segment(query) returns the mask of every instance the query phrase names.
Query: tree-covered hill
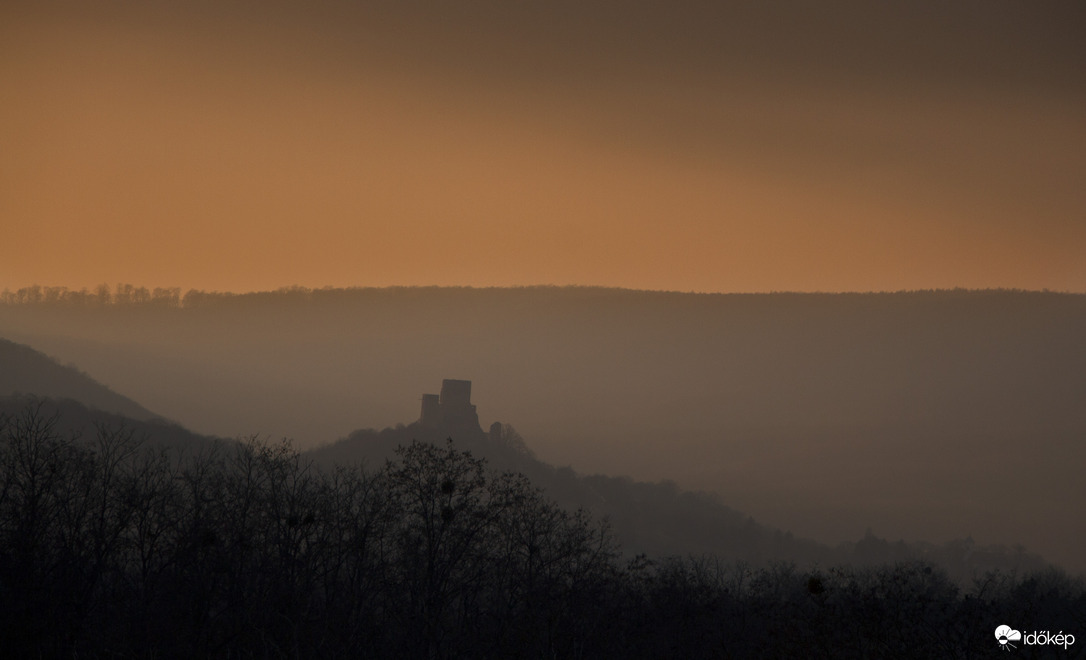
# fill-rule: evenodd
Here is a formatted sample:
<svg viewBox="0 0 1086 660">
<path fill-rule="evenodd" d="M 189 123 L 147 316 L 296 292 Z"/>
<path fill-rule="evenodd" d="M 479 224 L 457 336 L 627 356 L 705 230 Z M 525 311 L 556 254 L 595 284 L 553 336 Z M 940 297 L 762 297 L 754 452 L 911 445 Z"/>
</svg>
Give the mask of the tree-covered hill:
<svg viewBox="0 0 1086 660">
<path fill-rule="evenodd" d="M 507 423 L 496 436 L 476 429 L 459 429 L 450 435 L 447 430 L 429 428 L 418 422 L 379 430 L 361 429 L 333 444 L 305 452 L 303 456 L 328 470 L 336 465 L 355 465 L 375 470 L 394 458 L 398 448 L 418 441 L 440 447 L 448 441 L 487 460 L 492 469 L 523 474 L 548 497 L 567 510 L 583 509 L 599 520 L 607 520 L 624 557 L 709 556 L 721 561 L 741 561 L 754 566 L 767 566 L 775 562 L 787 562 L 809 567 L 842 564 L 868 566 L 897 561 L 929 561 L 942 567 L 954 580 L 964 584 L 988 570 L 1035 571 L 1048 567 L 1048 563 L 1025 548 L 978 544 L 968 537 L 939 544 L 886 540 L 868 531 L 864 537 L 831 546 L 776 529 L 728 506 L 718 494 L 680 489 L 673 481 L 647 482 L 624 476 L 584 475 L 567 466 L 554 466 L 537 459 L 519 433 Z"/>
<path fill-rule="evenodd" d="M 120 415 L 137 420 L 149 420 L 157 416 L 134 401 L 115 392 L 73 366 L 66 366 L 30 347 L 0 338 L 0 396 L 15 394 L 27 394 L 58 399 L 70 399 L 78 401 L 91 408 Z"/>
</svg>

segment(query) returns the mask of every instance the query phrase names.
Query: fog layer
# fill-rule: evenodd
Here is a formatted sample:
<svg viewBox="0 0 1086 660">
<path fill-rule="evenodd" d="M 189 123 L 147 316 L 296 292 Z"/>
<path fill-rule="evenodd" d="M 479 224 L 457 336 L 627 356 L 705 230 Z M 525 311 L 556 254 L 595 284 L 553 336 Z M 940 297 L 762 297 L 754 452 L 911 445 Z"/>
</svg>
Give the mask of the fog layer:
<svg viewBox="0 0 1086 660">
<path fill-rule="evenodd" d="M 11 304 L 0 306 L 0 334 L 76 364 L 141 404 L 200 432 L 229 436 L 259 434 L 294 437 L 303 448 L 330 442 L 358 428 L 390 426 L 418 419 L 420 394 L 436 391 L 443 378 L 469 379 L 484 428 L 495 420 L 514 424 L 542 460 L 582 471 L 676 481 L 683 487 L 717 491 L 728 504 L 766 523 L 823 541 L 855 540 L 870 526 L 879 536 L 938 542 L 972 533 L 978 542 L 1021 543 L 1055 561 L 1082 568 L 1083 432 L 1086 427 L 1086 300 L 1076 295 L 996 291 L 818 295 L 703 295 L 596 289 L 428 289 L 294 292 L 226 297 L 189 294 L 183 307 L 164 305 Z"/>
</svg>

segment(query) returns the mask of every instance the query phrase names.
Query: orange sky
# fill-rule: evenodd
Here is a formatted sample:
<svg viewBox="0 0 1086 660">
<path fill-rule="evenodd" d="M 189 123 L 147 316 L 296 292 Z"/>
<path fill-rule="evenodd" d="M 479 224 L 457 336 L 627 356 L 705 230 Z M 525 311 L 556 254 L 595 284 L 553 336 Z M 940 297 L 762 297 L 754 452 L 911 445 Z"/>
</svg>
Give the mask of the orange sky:
<svg viewBox="0 0 1086 660">
<path fill-rule="evenodd" d="M 240 291 L 293 285 L 317 286 L 590 284 L 699 291 L 884 290 L 964 286 L 1086 291 L 1086 92 L 1083 11 L 1066 3 L 909 3 L 896 10 L 857 2 L 791 4 L 789 11 L 685 2 L 453 2 L 439 12 L 417 3 L 313 3 L 302 9 L 257 2 L 186 2 L 52 5 L 8 2 L 0 15 L 0 290 L 36 284 L 91 288 L 102 282 Z"/>
</svg>

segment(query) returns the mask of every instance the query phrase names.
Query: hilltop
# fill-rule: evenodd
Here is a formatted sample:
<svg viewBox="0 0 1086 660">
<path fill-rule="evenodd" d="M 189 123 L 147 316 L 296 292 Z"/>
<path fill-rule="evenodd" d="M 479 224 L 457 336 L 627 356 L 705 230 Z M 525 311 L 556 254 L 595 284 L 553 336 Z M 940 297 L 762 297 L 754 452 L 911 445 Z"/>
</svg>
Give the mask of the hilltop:
<svg viewBox="0 0 1086 660">
<path fill-rule="evenodd" d="M 567 510 L 585 510 L 599 520 L 608 521 L 625 556 L 646 555 L 650 557 L 693 556 L 765 566 L 773 562 L 790 562 L 805 566 L 847 564 L 863 566 L 892 562 L 923 560 L 940 565 L 953 578 L 963 584 L 982 572 L 999 569 L 1021 572 L 1044 569 L 1049 564 L 1022 547 L 982 546 L 969 539 L 958 539 L 943 544 L 891 542 L 867 531 L 863 538 L 831 546 L 762 524 L 752 517 L 729 507 L 718 494 L 685 490 L 670 481 L 653 482 L 639 481 L 623 476 L 583 475 L 568 466 L 558 467 L 537 459 L 524 438 L 508 423 L 493 422 L 487 432 L 479 426 L 477 407 L 471 401 L 471 381 L 444 379 L 440 394 L 422 394 L 419 420 L 379 430 L 361 428 L 336 442 L 304 453 L 305 457 L 324 469 L 356 465 L 372 472 L 395 458 L 398 448 L 420 442 L 441 447 L 447 444 L 485 459 L 492 470 L 523 474 L 548 497 Z"/>
</svg>

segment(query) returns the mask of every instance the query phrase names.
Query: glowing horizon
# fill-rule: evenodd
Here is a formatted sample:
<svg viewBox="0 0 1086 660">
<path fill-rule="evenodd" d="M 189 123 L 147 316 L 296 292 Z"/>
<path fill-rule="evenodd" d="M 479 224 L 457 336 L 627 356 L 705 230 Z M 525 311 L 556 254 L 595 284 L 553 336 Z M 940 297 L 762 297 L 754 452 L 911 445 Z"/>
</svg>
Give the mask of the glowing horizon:
<svg viewBox="0 0 1086 660">
<path fill-rule="evenodd" d="M 0 88 L 18 90 L 0 111 L 0 217 L 2 221 L 0 291 L 35 285 L 93 289 L 101 283 L 238 292 L 304 287 L 577 285 L 698 292 L 863 291 L 1000 288 L 1086 292 L 1086 83 L 1071 63 L 1081 11 L 993 10 L 961 33 L 921 7 L 910 17 L 849 2 L 781 17 L 758 9 L 655 8 L 636 3 L 620 21 L 603 6 L 524 6 L 516 11 L 482 0 L 463 10 L 382 9 L 327 2 L 310 9 L 238 1 L 213 8 L 192 2 L 156 8 L 118 1 L 111 12 L 13 3 L 0 12 Z"/>
</svg>

